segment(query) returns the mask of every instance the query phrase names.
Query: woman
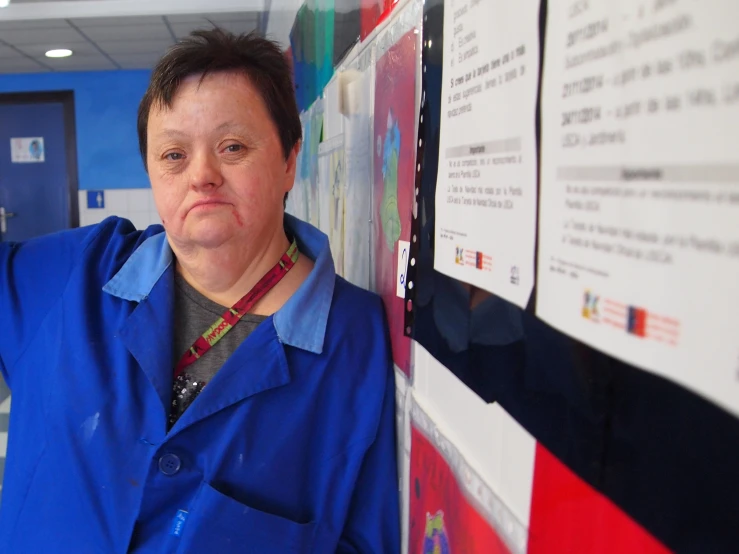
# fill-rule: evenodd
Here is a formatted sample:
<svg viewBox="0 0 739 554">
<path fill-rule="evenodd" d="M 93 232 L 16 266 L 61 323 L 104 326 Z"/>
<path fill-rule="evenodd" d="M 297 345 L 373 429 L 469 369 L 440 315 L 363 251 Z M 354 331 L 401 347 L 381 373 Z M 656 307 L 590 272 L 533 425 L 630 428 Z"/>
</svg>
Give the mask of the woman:
<svg viewBox="0 0 739 554">
<path fill-rule="evenodd" d="M 293 184 L 301 132 L 288 65 L 277 45 L 253 35 L 237 37 L 218 29 L 197 33 L 173 47 L 156 66 L 138 114 L 139 142 L 163 225 L 138 232 L 126 221 L 112 217 L 101 224 L 17 244 L 0 244 L 0 368 L 14 395 L 0 521 L 0 552 L 307 552 L 399 552 L 399 528 L 394 416 L 394 382 L 381 300 L 336 277 L 326 237 L 309 225 L 284 214 L 284 201 Z"/>
</svg>

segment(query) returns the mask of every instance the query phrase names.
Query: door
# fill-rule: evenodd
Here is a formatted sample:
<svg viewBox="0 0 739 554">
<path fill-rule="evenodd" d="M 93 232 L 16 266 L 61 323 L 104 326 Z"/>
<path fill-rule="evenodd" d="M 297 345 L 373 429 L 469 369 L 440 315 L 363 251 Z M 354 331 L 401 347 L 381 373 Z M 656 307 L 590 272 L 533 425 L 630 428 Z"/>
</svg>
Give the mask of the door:
<svg viewBox="0 0 739 554">
<path fill-rule="evenodd" d="M 15 242 L 77 226 L 78 222 L 76 164 L 76 141 L 74 135 L 73 92 L 0 95 L 0 240 Z"/>
</svg>

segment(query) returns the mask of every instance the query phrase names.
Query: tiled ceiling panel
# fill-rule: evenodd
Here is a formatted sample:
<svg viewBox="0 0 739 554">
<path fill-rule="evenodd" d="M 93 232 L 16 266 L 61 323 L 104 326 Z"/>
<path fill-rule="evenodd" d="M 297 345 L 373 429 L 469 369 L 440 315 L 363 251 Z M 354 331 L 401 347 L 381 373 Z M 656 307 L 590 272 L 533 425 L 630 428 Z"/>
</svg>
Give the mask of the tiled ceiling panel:
<svg viewBox="0 0 739 554">
<path fill-rule="evenodd" d="M 30 29 L 42 29 L 67 28 L 68 24 L 63 20 L 56 19 L 54 20 L 41 20 L 19 21 L 0 21 L 0 38 L 4 38 L 6 31 L 22 31 Z"/>
<path fill-rule="evenodd" d="M 19 57 L 20 55 L 17 51 L 13 49 L 6 46 L 1 46 L 0 44 L 0 59 L 6 58 Z"/>
<path fill-rule="evenodd" d="M 139 24 L 131 26 L 96 26 L 90 27 L 78 26 L 79 30 L 90 39 L 94 41 L 108 40 L 119 41 L 162 40 L 171 40 L 171 36 L 164 21 L 160 18 L 154 23 Z"/>
<path fill-rule="evenodd" d="M 235 33 L 248 32 L 258 28 L 258 12 L 233 13 L 186 15 L 90 18 L 20 21 L 0 21 L 0 73 L 64 71 L 78 71 L 124 69 L 147 69 L 152 67 L 176 38 L 182 38 L 195 29 L 209 28 L 213 23 Z M 75 54 L 69 58 L 51 59 L 45 57 L 45 52 L 55 48 L 70 48 Z"/>
<path fill-rule="evenodd" d="M 213 26 L 206 21 L 201 21 L 200 24 L 194 24 L 172 23 L 171 26 L 173 31 L 178 39 L 187 36 L 193 29 L 207 29 Z M 236 21 L 232 22 L 225 22 L 217 24 L 224 29 L 238 34 L 251 31 L 255 28 L 255 24 L 245 21 Z"/>
<path fill-rule="evenodd" d="M 38 3 L 41 2 L 52 2 L 67 1 L 65 0 L 12 0 L 12 3 L 15 4 Z M 96 1 L 94 0 L 88 0 L 91 1 Z"/>
<path fill-rule="evenodd" d="M 120 54 L 140 54 L 163 53 L 174 42 L 170 39 L 168 40 L 152 40 L 130 41 L 122 41 L 118 40 L 114 41 L 97 41 L 97 45 L 105 52 L 114 57 Z"/>
<path fill-rule="evenodd" d="M 21 56 L 17 57 L 19 58 L 0 59 L 0 66 L 7 69 L 7 73 L 23 73 L 44 71 L 44 69 L 32 60 Z"/>
<path fill-rule="evenodd" d="M 115 62 L 117 62 L 121 69 L 131 69 L 152 68 L 160 58 L 162 54 L 123 54 L 114 56 Z"/>
<path fill-rule="evenodd" d="M 72 19 L 71 21 L 80 28 L 93 27 L 108 27 L 112 26 L 127 27 L 150 24 L 156 24 L 162 21 L 162 18 L 158 16 L 136 16 L 132 17 L 118 17 L 96 18 L 92 18 Z"/>
<path fill-rule="evenodd" d="M 36 29 L 16 30 L 4 30 L 0 36 L 0 40 L 6 43 L 16 46 L 22 46 L 38 44 L 62 45 L 66 42 L 79 42 L 81 38 L 78 32 L 69 26 L 61 28 Z"/>
<path fill-rule="evenodd" d="M 74 71 L 107 70 L 111 70 L 119 68 L 107 58 L 100 54 L 95 55 L 89 55 L 73 56 L 68 58 L 46 59 L 43 62 L 56 71 Z"/>
<path fill-rule="evenodd" d="M 64 42 L 63 45 L 57 46 L 70 49 L 74 52 L 74 56 L 81 56 L 99 54 L 99 52 L 92 43 L 86 41 L 81 37 L 75 42 Z M 48 60 L 45 56 L 45 52 L 56 46 L 49 43 L 43 44 L 20 45 L 15 48 L 27 55 L 44 60 Z"/>
<path fill-rule="evenodd" d="M 178 24 L 182 23 L 199 24 L 210 21 L 217 24 L 238 21 L 247 21 L 255 25 L 259 14 L 254 12 L 240 12 L 238 13 L 222 13 L 210 14 L 188 15 L 171 15 L 166 17 L 170 22 Z"/>
</svg>

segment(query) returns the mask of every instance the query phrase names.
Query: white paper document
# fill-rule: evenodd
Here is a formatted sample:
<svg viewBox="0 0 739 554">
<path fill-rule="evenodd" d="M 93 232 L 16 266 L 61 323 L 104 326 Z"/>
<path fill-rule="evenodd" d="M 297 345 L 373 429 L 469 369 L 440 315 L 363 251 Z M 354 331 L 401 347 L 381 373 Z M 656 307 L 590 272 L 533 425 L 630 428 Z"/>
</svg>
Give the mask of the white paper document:
<svg viewBox="0 0 739 554">
<path fill-rule="evenodd" d="M 340 88 L 338 78 L 334 77 L 326 86 L 323 93 L 324 101 L 323 141 L 328 140 L 344 133 L 344 118 L 340 111 Z"/>
<path fill-rule="evenodd" d="M 372 144 L 371 113 L 372 107 L 371 92 L 374 87 L 374 67 L 369 67 L 354 81 L 347 84 L 347 115 L 344 122 L 345 134 L 346 186 L 344 229 L 344 263 L 343 276 L 352 283 L 366 289 L 370 289 L 370 246 L 372 238 L 371 230 L 373 177 L 372 172 Z"/>
<path fill-rule="evenodd" d="M 319 208 L 319 228 L 328 236 L 332 255 L 338 276 L 343 274 L 344 231 L 344 219 L 346 182 L 344 136 L 340 135 L 320 144 L 318 151 L 318 186 Z"/>
<path fill-rule="evenodd" d="M 549 3 L 542 102 L 542 146 L 537 314 L 551 325 L 611 355 L 668 378 L 739 414 L 739 75 L 739 3 L 735 0 L 654 0 L 583 0 Z"/>
<path fill-rule="evenodd" d="M 527 304 L 534 283 L 537 161 L 535 135 L 535 121 L 539 67 L 539 0 L 459 0 L 446 3 L 444 14 L 444 44 L 439 161 L 436 196 L 435 249 L 435 270 L 487 290 L 523 307 Z M 425 48 L 437 48 L 442 45 L 424 44 Z"/>
<path fill-rule="evenodd" d="M 44 138 L 40 137 L 14 138 L 10 138 L 11 154 L 11 163 L 41 163 L 45 162 Z"/>
</svg>

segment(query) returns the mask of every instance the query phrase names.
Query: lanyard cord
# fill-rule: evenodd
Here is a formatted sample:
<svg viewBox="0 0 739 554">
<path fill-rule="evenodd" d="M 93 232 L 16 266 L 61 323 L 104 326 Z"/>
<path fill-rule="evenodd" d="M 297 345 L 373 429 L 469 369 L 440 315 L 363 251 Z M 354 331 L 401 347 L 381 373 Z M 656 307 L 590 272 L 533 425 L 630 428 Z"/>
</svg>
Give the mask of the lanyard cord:
<svg viewBox="0 0 739 554">
<path fill-rule="evenodd" d="M 175 367 L 174 374 L 175 379 L 182 373 L 185 368 L 192 364 L 209 350 L 238 323 L 241 318 L 248 313 L 263 296 L 278 284 L 298 260 L 299 254 L 296 242 L 293 238 L 291 245 L 274 267 L 262 277 L 248 293 L 222 314 L 214 324 L 199 337 L 182 357 Z"/>
</svg>

